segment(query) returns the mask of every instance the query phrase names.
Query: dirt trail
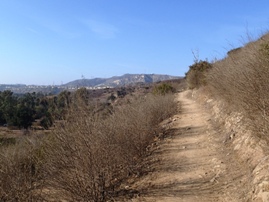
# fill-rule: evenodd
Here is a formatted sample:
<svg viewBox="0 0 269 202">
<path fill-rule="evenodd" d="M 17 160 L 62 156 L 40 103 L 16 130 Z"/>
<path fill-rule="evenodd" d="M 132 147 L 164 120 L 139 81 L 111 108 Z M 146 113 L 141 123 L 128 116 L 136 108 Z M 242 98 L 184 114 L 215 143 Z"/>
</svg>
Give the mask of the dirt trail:
<svg viewBox="0 0 269 202">
<path fill-rule="evenodd" d="M 210 115 L 206 109 L 192 99 L 190 90 L 178 94 L 178 100 L 181 104 L 182 109 L 180 113 L 173 118 L 173 122 L 169 130 L 171 135 L 163 140 L 162 140 L 148 160 L 152 162 L 150 165 L 153 170 L 133 184 L 132 187 L 140 192 L 140 196 L 130 201 L 165 201 L 169 202 L 180 201 L 184 202 L 186 201 L 205 202 L 214 201 L 247 201 L 244 197 L 246 195 L 248 174 L 244 164 L 238 162 L 238 158 L 230 152 L 230 148 L 223 142 L 223 134 L 219 134 L 218 130 L 213 128 Z"/>
</svg>

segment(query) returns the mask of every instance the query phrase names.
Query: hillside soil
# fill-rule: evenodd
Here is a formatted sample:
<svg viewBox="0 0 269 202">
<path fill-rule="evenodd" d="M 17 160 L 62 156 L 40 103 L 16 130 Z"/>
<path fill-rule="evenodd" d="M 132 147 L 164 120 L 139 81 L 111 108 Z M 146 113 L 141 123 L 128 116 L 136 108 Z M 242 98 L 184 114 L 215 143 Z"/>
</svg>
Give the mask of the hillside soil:
<svg viewBox="0 0 269 202">
<path fill-rule="evenodd" d="M 196 102 L 191 95 L 191 91 L 186 91 L 178 94 L 177 99 L 181 106 L 180 113 L 163 124 L 166 129 L 166 138 L 155 142 L 152 152 L 145 161 L 149 172 L 128 185 L 125 189 L 137 190 L 137 196 L 125 201 L 141 201 L 150 202 L 161 201 L 172 202 L 179 201 L 183 202 L 188 201 L 202 202 L 217 201 L 237 201 L 249 201 L 245 198 L 249 190 L 250 173 L 248 166 L 238 160 L 239 159 L 225 140 L 225 134 L 222 134 L 220 128 L 214 126 L 213 120 L 210 114 L 210 110 Z"/>
</svg>

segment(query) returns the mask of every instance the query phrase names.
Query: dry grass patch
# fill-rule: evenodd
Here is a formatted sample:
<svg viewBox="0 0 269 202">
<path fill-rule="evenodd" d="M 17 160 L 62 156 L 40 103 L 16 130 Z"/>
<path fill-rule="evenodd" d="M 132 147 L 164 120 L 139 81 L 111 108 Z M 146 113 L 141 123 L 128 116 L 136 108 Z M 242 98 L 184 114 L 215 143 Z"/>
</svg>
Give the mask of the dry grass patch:
<svg viewBox="0 0 269 202">
<path fill-rule="evenodd" d="M 269 140 L 268 132 L 269 132 L 269 77 L 269 34 L 266 34 L 258 40 L 247 44 L 243 47 L 234 51 L 230 51 L 228 57 L 222 60 L 215 62 L 212 69 L 207 76 L 207 80 L 212 93 L 219 98 L 224 99 L 230 111 L 237 111 L 243 116 L 248 124 L 250 129 L 254 131 L 256 135 L 265 139 Z"/>
</svg>

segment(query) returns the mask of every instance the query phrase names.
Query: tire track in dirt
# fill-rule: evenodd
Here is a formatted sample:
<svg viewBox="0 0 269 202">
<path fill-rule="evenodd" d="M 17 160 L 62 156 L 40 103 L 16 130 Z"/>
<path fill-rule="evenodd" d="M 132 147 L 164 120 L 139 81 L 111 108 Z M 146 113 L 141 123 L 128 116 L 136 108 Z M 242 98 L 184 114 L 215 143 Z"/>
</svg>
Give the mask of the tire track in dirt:
<svg viewBox="0 0 269 202">
<path fill-rule="evenodd" d="M 197 202 L 222 201 L 246 201 L 245 197 L 247 188 L 247 179 L 248 175 L 247 170 L 242 164 L 238 162 L 236 155 L 233 155 L 228 146 L 223 143 L 223 135 L 220 135 L 218 130 L 213 128 L 210 115 L 204 107 L 194 101 L 190 95 L 191 91 L 186 91 L 178 94 L 177 98 L 181 105 L 181 112 L 173 118 L 175 120 L 169 129 L 170 133 L 169 137 L 165 138 L 149 158 L 148 161 L 152 162 L 150 165 L 152 171 L 142 177 L 131 186 L 131 188 L 139 191 L 140 196 L 130 200 L 135 202 L 142 201 L 165 201 L 169 202 L 180 201 L 193 201 Z"/>
</svg>

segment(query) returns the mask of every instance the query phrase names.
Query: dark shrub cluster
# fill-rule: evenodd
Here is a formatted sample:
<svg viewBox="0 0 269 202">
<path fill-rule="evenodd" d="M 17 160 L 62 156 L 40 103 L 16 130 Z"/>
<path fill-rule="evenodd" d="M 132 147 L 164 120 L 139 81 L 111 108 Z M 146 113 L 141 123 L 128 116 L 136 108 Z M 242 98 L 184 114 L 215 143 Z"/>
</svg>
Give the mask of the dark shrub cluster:
<svg viewBox="0 0 269 202">
<path fill-rule="evenodd" d="M 176 91 L 174 87 L 171 84 L 167 83 L 162 83 L 158 85 L 156 85 L 153 89 L 153 94 L 158 95 L 165 95 L 169 93 L 174 93 Z"/>
<path fill-rule="evenodd" d="M 206 85 L 206 76 L 208 72 L 212 67 L 212 64 L 206 61 L 200 61 L 195 63 L 189 67 L 189 71 L 186 73 L 186 77 L 188 88 L 191 89 L 198 88 L 202 86 Z"/>
</svg>

